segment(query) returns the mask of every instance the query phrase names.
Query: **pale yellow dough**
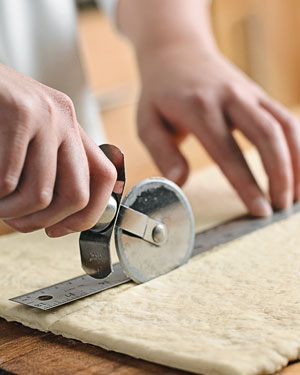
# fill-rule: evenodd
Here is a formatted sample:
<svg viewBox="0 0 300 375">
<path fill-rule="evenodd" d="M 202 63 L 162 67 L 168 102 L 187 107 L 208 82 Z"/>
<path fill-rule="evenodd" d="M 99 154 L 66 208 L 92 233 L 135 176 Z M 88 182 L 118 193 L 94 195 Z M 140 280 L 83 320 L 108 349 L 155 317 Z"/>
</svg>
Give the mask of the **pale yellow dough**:
<svg viewBox="0 0 300 375">
<path fill-rule="evenodd" d="M 188 264 L 166 275 L 139 286 L 129 283 L 49 312 L 39 311 L 10 302 L 8 298 L 81 274 L 77 235 L 57 240 L 51 240 L 41 233 L 25 235 L 10 235 L 0 239 L 0 315 L 8 320 L 15 320 L 34 328 L 59 334 L 144 359 L 201 374 L 228 375 L 272 374 L 286 365 L 288 361 L 299 357 L 300 343 L 300 214 L 192 258 Z M 195 174 L 186 189 L 195 212 L 198 231 L 239 215 L 246 211 L 215 166 Z M 252 155 L 252 160 L 263 184 L 266 182 L 256 156 Z"/>
</svg>

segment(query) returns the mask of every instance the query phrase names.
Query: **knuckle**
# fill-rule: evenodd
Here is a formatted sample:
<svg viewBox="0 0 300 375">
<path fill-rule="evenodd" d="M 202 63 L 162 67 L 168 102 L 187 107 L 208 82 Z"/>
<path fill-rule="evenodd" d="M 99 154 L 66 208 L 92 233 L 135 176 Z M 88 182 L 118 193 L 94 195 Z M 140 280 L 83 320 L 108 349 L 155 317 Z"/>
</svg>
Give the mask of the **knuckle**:
<svg viewBox="0 0 300 375">
<path fill-rule="evenodd" d="M 48 95 L 43 95 L 41 99 L 41 104 L 43 111 L 43 116 L 44 120 L 43 123 L 45 123 L 48 125 L 52 124 L 52 119 L 54 116 L 55 110 L 54 106 L 55 108 L 52 98 Z"/>
<path fill-rule="evenodd" d="M 8 174 L 7 174 L 1 178 L 0 183 L 0 193 L 3 197 L 3 195 L 7 195 L 12 193 L 16 190 L 18 183 L 18 179 L 16 176 Z"/>
<path fill-rule="evenodd" d="M 278 130 L 279 130 L 275 123 L 269 119 L 265 118 L 264 120 L 259 123 L 259 127 L 260 135 L 265 139 L 269 139 L 267 140 L 274 139 L 278 134 Z"/>
<path fill-rule="evenodd" d="M 53 104 L 50 97 L 42 93 L 32 93 L 32 95 L 28 95 L 24 94 L 21 98 L 18 98 L 18 103 L 14 104 L 13 116 L 9 120 L 16 124 L 16 126 L 12 126 L 8 128 L 8 130 L 14 138 L 20 139 L 27 138 L 26 135 L 31 134 L 33 130 L 42 125 L 51 123 L 51 119 L 53 115 Z M 41 123 L 40 118 L 44 118 Z"/>
<path fill-rule="evenodd" d="M 213 105 L 213 99 L 212 95 L 208 92 L 203 92 L 203 90 L 201 90 L 199 91 L 193 92 L 191 96 L 192 100 L 192 103 L 202 110 L 203 111 L 210 111 Z"/>
<path fill-rule="evenodd" d="M 31 97 L 27 95 L 23 95 L 18 105 L 17 110 L 19 114 L 22 118 L 27 118 L 31 116 L 35 109 L 34 102 L 34 97 Z"/>
<path fill-rule="evenodd" d="M 74 210 L 79 211 L 85 208 L 88 204 L 90 195 L 89 193 L 89 189 L 81 188 L 83 187 L 77 187 L 79 188 L 75 188 L 67 194 L 65 198 L 68 203 L 68 205 L 74 209 Z"/>
<path fill-rule="evenodd" d="M 291 133 L 300 129 L 299 126 L 299 121 L 297 117 L 291 114 L 286 118 L 286 119 L 283 124 L 284 129 L 288 132 Z"/>
<path fill-rule="evenodd" d="M 52 200 L 52 193 L 50 190 L 46 189 L 42 190 L 39 190 L 35 196 L 34 198 L 35 202 L 34 203 L 35 209 L 41 210 L 47 208 L 50 204 Z"/>
<path fill-rule="evenodd" d="M 61 100 L 62 103 L 67 106 L 73 109 L 74 108 L 73 103 L 70 97 L 66 94 L 61 92 L 60 94 Z"/>
<path fill-rule="evenodd" d="M 229 84 L 226 84 L 225 89 L 226 94 L 231 100 L 236 101 L 240 100 L 242 97 L 242 93 L 241 89 L 239 85 L 233 82 Z"/>
<path fill-rule="evenodd" d="M 28 94 L 23 92 L 22 95 L 13 95 L 9 96 L 9 94 L 6 102 L 6 106 L 8 110 L 7 113 L 6 120 L 10 122 L 14 122 L 23 123 L 23 125 L 27 125 L 27 119 L 30 118 L 35 109 L 34 106 L 35 98 L 35 94 L 33 93 Z"/>
<path fill-rule="evenodd" d="M 65 111 L 69 114 L 70 118 L 75 122 L 77 121 L 76 118 L 76 114 L 74 105 L 70 97 L 67 95 L 63 93 L 60 93 L 59 95 L 59 99 L 60 103 L 63 107 Z"/>
<path fill-rule="evenodd" d="M 114 165 L 107 159 L 107 164 L 106 162 L 103 166 L 102 164 L 101 178 L 105 180 L 107 184 L 112 185 L 114 185 L 117 179 L 117 171 Z"/>
</svg>

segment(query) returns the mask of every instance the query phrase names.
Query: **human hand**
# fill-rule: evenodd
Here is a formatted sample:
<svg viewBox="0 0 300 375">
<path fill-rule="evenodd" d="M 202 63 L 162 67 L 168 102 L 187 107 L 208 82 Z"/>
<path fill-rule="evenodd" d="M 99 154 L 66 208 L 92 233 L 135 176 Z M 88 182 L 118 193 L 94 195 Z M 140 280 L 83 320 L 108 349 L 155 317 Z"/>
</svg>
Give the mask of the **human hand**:
<svg viewBox="0 0 300 375">
<path fill-rule="evenodd" d="M 7 67 L 0 65 L 0 218 L 17 231 L 28 232 L 43 228 L 50 237 L 58 237 L 72 232 L 86 230 L 92 227 L 98 220 L 105 208 L 112 191 L 116 178 L 116 170 L 112 164 L 95 144 L 91 141 L 78 124 L 72 101 L 64 94 L 41 84 Z"/>
<path fill-rule="evenodd" d="M 138 134 L 163 174 L 181 185 L 188 177 L 188 166 L 185 158 L 180 151 L 179 144 L 188 133 L 194 134 L 209 154 L 219 166 L 239 195 L 251 214 L 258 216 L 266 216 L 272 213 L 270 205 L 257 184 L 232 134 L 232 129 L 237 128 L 257 147 L 269 180 L 270 201 L 275 209 L 284 209 L 291 205 L 294 200 L 300 200 L 300 131 L 298 120 L 283 106 L 272 99 L 256 84 L 230 63 L 216 51 L 204 51 L 200 47 L 200 42 L 188 36 L 171 43 L 145 48 L 138 54 L 142 85 L 142 89 L 138 112 Z"/>
</svg>

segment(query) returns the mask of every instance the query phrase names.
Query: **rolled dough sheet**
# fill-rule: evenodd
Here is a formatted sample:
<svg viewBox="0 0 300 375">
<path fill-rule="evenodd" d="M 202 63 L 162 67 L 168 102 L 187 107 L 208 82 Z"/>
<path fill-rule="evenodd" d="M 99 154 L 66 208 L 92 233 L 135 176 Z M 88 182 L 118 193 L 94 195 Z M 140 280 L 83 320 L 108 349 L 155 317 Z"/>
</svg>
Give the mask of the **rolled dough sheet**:
<svg viewBox="0 0 300 375">
<path fill-rule="evenodd" d="M 49 312 L 39 311 L 10 302 L 8 298 L 40 288 L 81 274 L 77 235 L 57 240 L 51 240 L 41 233 L 22 235 L 10 235 L 0 238 L 0 316 L 45 331 L 49 331 L 133 356 L 155 362 L 201 374 L 226 375 L 271 374 L 286 365 L 288 361 L 299 357 L 300 343 L 300 234 L 300 214 L 263 229 L 191 259 L 188 264 L 166 275 L 139 286 L 129 283 Z M 190 197 L 196 218 L 202 218 L 197 224 L 197 229 L 203 229 L 243 213 L 244 209 L 216 167 L 211 167 L 196 174 L 187 187 L 187 193 Z M 256 155 L 252 155 L 251 159 L 259 173 L 263 177 Z"/>
</svg>

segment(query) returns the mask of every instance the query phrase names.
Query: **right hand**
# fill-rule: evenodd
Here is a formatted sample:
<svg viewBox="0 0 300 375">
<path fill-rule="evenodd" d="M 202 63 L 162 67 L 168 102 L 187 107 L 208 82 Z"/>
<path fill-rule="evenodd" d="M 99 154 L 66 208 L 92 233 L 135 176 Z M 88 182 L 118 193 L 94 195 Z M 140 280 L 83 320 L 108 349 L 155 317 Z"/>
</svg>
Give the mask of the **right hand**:
<svg viewBox="0 0 300 375">
<path fill-rule="evenodd" d="M 46 227 L 46 233 L 52 237 L 58 237 L 70 233 L 89 229 L 96 223 L 103 212 L 110 196 L 116 180 L 116 171 L 113 165 L 90 138 L 84 132 L 78 123 L 72 102 L 69 97 L 62 93 L 41 84 L 5 66 L 0 64 L 0 217 L 9 225 L 16 230 L 22 232 L 29 232 Z"/>
</svg>

